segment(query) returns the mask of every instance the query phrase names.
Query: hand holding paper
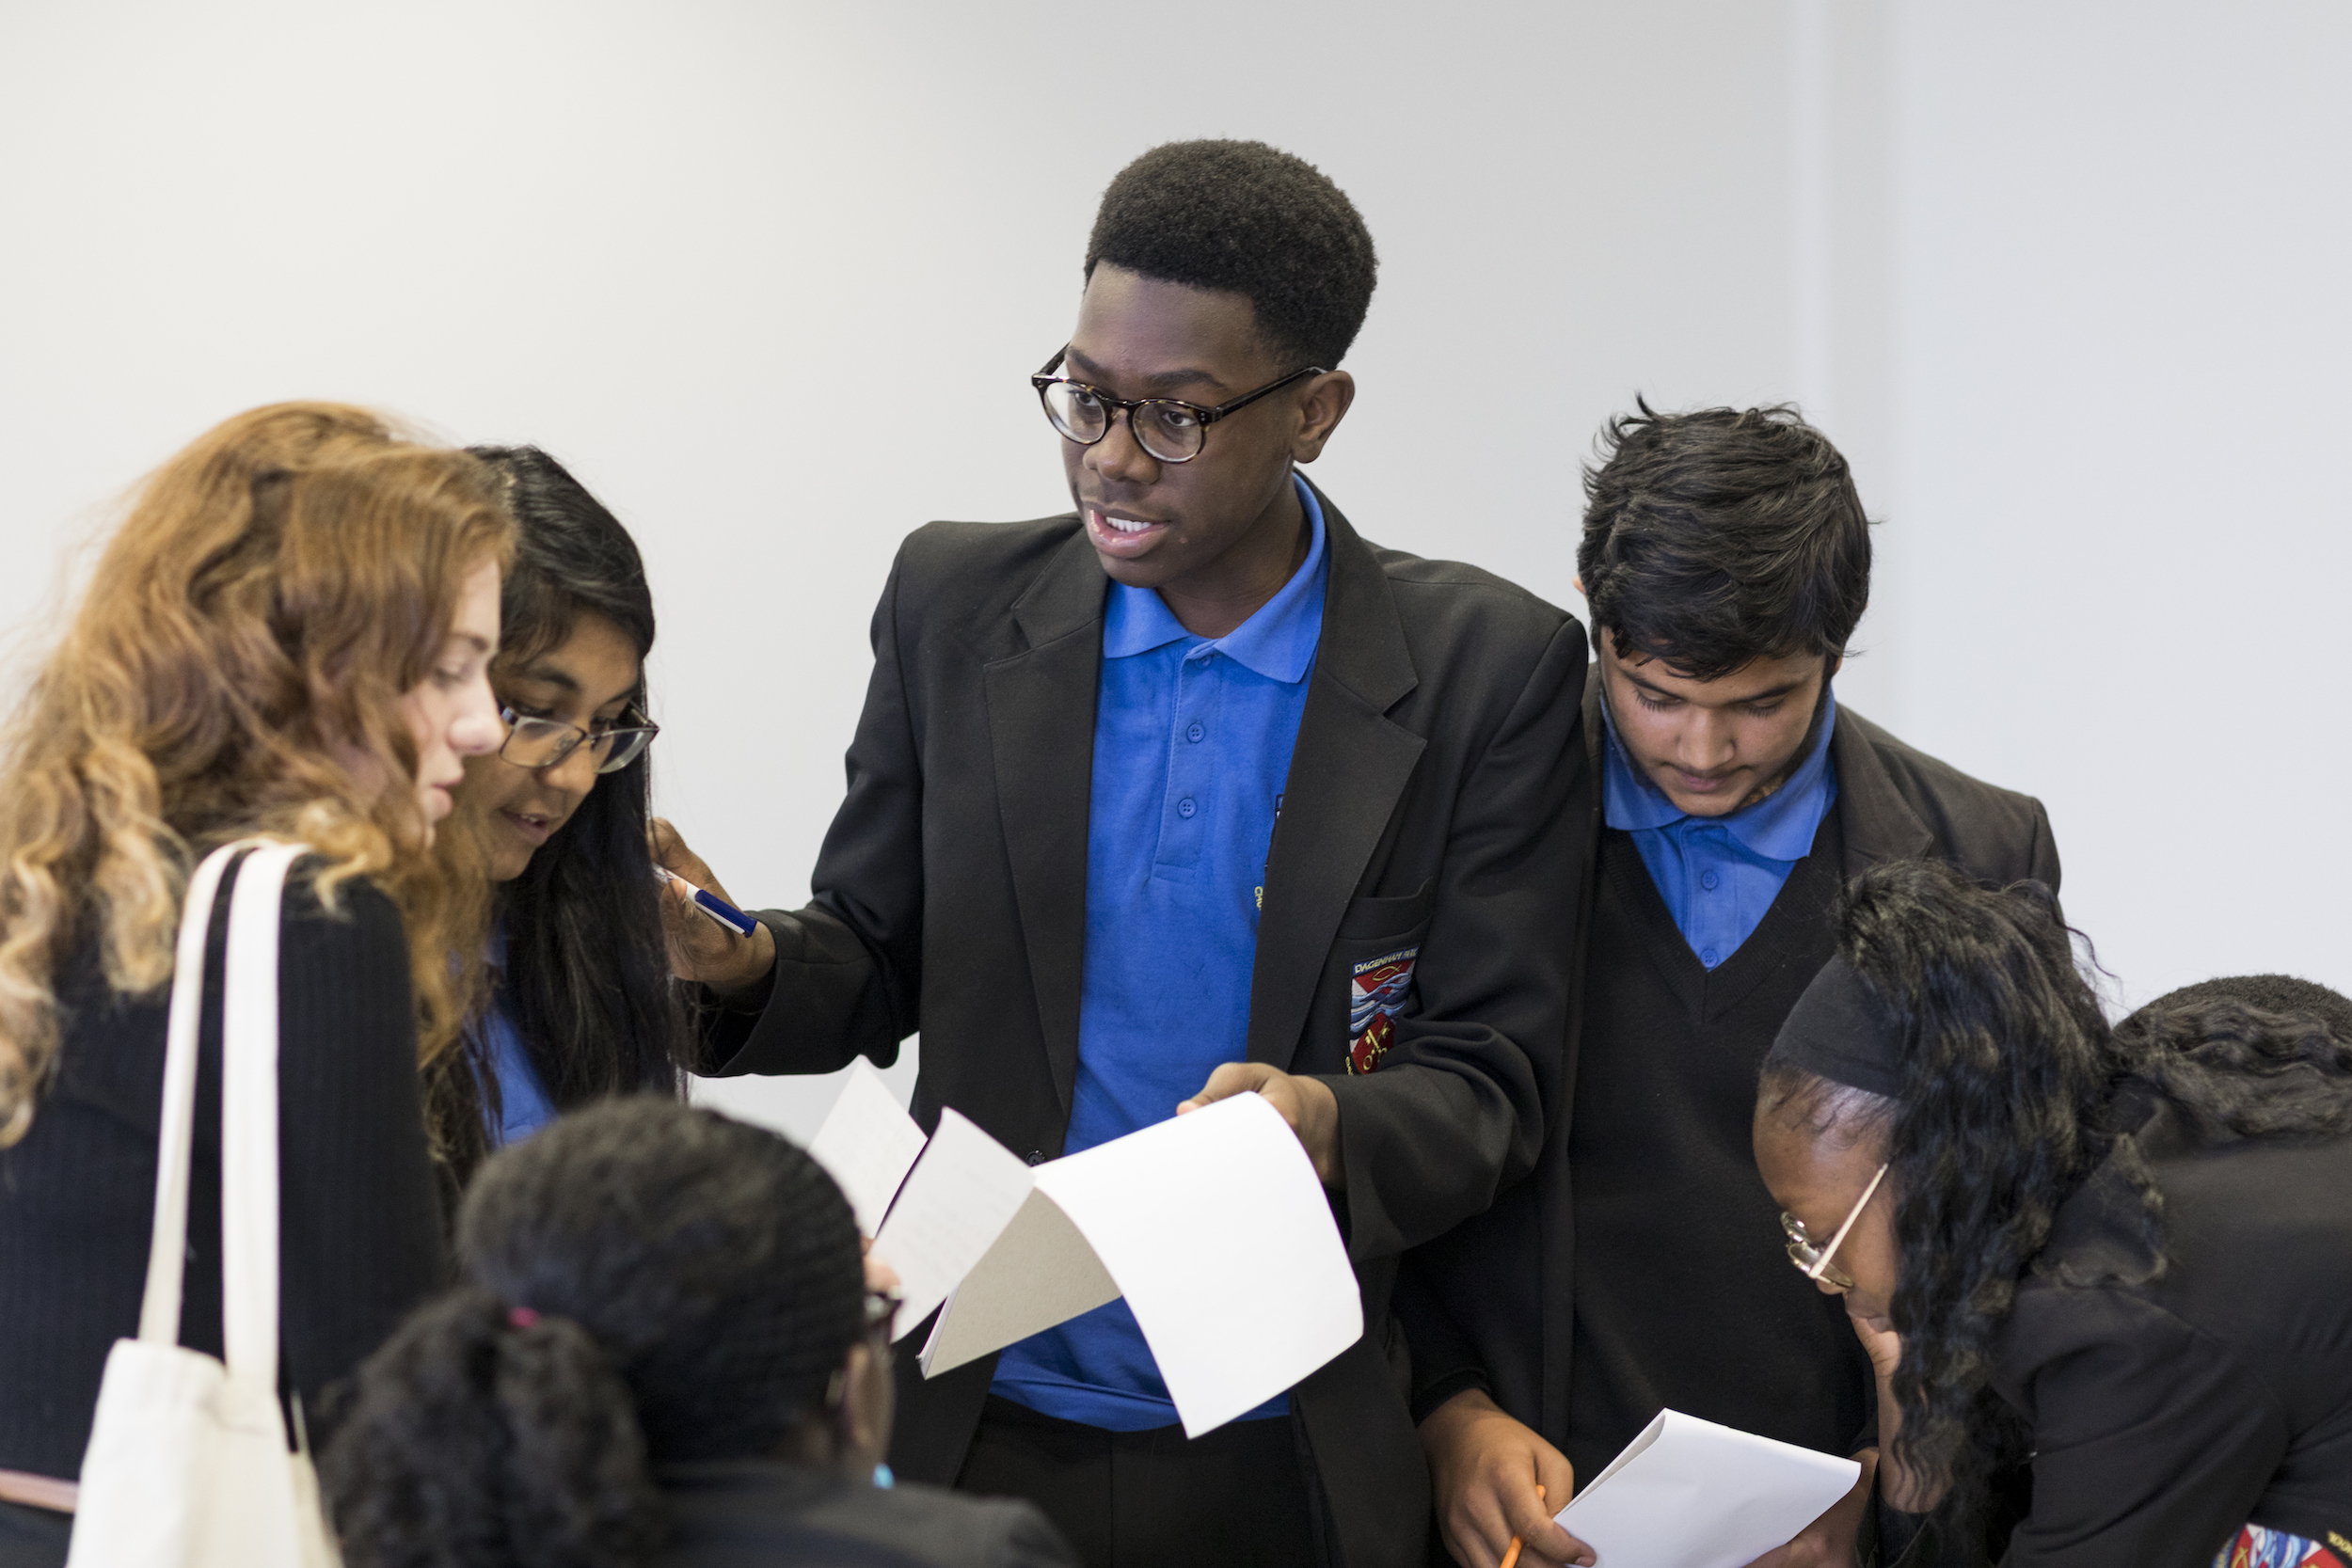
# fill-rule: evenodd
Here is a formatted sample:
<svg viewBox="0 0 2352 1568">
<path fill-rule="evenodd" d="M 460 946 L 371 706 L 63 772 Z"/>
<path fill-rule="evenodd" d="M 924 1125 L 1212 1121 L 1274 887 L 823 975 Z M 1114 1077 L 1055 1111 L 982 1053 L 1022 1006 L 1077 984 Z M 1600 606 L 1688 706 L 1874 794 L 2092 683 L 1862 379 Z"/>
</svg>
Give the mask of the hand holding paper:
<svg viewBox="0 0 2352 1568">
<path fill-rule="evenodd" d="M 1556 1516 L 1558 1523 L 1595 1549 L 1599 1568 L 1742 1568 L 1794 1537 L 1851 1490 L 1861 1470 L 1855 1462 L 1795 1447 L 1665 1410 Z"/>
<path fill-rule="evenodd" d="M 1344 1187 L 1344 1167 L 1342 1160 L 1337 1100 L 1328 1086 L 1314 1077 L 1290 1074 L 1263 1062 L 1226 1063 L 1214 1069 L 1202 1089 L 1176 1108 L 1180 1117 L 1240 1094 L 1255 1093 L 1280 1114 L 1309 1156 L 1318 1180 L 1335 1191 Z"/>
</svg>

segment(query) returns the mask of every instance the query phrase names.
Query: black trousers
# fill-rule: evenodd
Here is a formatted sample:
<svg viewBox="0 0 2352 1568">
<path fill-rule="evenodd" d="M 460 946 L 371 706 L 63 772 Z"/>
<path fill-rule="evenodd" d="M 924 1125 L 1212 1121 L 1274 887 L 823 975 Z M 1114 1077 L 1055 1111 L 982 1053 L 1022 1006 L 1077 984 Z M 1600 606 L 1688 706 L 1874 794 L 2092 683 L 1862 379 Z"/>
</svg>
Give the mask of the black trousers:
<svg viewBox="0 0 2352 1568">
<path fill-rule="evenodd" d="M 1292 1418 L 1237 1421 L 1188 1441 L 1180 1425 L 1126 1433 L 1064 1421 L 991 1394 L 956 1486 L 966 1492 L 1021 1497 L 1037 1504 L 1063 1532 L 1089 1568 L 1310 1568 L 1325 1562 L 1318 1489 L 1311 1485 Z"/>
</svg>

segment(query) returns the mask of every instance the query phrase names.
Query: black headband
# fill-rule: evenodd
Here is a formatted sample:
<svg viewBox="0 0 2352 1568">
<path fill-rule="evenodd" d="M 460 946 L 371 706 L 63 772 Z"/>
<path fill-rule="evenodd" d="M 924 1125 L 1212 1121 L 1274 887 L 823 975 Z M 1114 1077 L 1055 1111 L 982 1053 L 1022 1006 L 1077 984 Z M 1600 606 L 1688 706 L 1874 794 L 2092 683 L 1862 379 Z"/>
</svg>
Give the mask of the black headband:
<svg viewBox="0 0 2352 1568">
<path fill-rule="evenodd" d="M 1775 1064 L 1896 1101 L 1904 1098 L 1901 1031 L 1843 957 L 1833 958 L 1816 975 L 1787 1018 L 1776 1037 L 1772 1054 Z"/>
</svg>

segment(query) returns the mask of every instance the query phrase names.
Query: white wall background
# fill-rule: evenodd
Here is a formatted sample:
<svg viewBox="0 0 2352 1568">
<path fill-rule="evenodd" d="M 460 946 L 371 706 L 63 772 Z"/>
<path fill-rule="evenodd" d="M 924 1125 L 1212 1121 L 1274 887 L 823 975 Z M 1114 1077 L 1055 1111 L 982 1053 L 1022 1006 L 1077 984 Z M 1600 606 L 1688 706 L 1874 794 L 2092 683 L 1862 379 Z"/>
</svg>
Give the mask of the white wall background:
<svg viewBox="0 0 2352 1568">
<path fill-rule="evenodd" d="M 2351 767 L 2339 586 L 2352 562 L 2342 465 L 2352 420 L 2343 172 L 2352 150 L 2352 15 L 2334 4 L 1870 6 L 1862 0 L 1630 4 L 1199 3 L 1185 8 L 499 0 L 368 8 L 301 3 L 0 0 L 0 618 L 28 657 L 47 635 L 67 554 L 135 476 L 219 418 L 263 400 L 325 395 L 392 408 L 459 440 L 538 441 L 570 464 L 639 533 L 666 621 L 654 663 L 660 803 L 747 902 L 795 903 L 832 809 L 866 671 L 866 620 L 898 538 L 927 518 L 1035 516 L 1064 505 L 1054 442 L 1023 379 L 1067 334 L 1093 200 L 1120 163 L 1158 140 L 1258 135 L 1319 162 L 1366 211 L 1384 263 L 1371 320 L 1350 362 L 1363 392 L 1318 476 L 1373 538 L 1481 562 L 1570 605 L 1578 466 L 1599 421 L 1642 391 L 1662 405 L 1799 398 L 1851 452 L 1881 531 L 1882 574 L 1846 698 L 1955 764 L 2046 800 L 2067 861 L 2067 901 L 2132 999 L 2212 973 L 2283 967 L 2352 990 L 2351 850 L 2331 824 Z M 805 1132 L 832 1090 L 786 1080 L 716 1086 L 712 1097 Z"/>
</svg>

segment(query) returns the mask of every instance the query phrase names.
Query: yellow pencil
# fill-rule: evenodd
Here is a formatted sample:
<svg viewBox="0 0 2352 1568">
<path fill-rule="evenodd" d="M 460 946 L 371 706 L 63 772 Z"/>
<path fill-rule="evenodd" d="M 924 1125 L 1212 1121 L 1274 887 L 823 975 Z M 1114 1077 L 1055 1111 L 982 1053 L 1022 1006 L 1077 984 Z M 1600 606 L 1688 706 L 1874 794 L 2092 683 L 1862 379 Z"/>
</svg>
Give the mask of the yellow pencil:
<svg viewBox="0 0 2352 1568">
<path fill-rule="evenodd" d="M 1499 1568 L 1515 1568 L 1523 1548 L 1523 1543 L 1516 1534 L 1511 1540 L 1507 1550 Z M 1545 1488 L 1539 1482 L 1534 1489 L 1539 1500 L 1545 1500 Z"/>
</svg>

